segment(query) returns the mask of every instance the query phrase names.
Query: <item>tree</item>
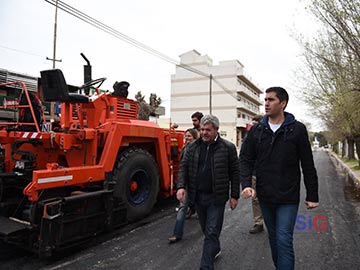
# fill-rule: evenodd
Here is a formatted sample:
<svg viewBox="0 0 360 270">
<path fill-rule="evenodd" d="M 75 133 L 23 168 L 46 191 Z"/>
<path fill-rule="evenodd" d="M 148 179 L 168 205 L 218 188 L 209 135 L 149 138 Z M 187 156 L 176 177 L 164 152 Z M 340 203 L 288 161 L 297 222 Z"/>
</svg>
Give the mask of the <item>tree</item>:
<svg viewBox="0 0 360 270">
<path fill-rule="evenodd" d="M 160 97 L 157 97 L 157 95 L 153 93 L 151 93 L 149 99 L 150 111 L 150 115 L 155 116 L 156 114 L 156 110 L 160 105 L 162 101 Z"/>
<path fill-rule="evenodd" d="M 360 154 L 360 109 L 358 105 L 360 101 L 360 7 L 359 1 L 343 0 L 311 0 L 308 8 L 313 15 L 319 20 L 323 27 L 312 41 L 308 42 L 298 38 L 304 49 L 303 54 L 307 69 L 304 73 L 309 74 L 302 81 L 304 85 L 304 93 L 305 101 L 313 108 L 314 114 L 324 121 L 328 129 L 332 131 L 337 137 L 348 140 L 350 148 L 349 153 L 354 155 L 353 145 L 355 141 L 357 147 L 358 155 Z"/>
<path fill-rule="evenodd" d="M 143 95 L 142 94 L 139 90 L 135 96 L 136 101 L 137 99 L 138 105 L 138 118 L 141 120 L 149 120 L 150 110 L 150 108 L 148 104 L 147 104 L 145 100 L 145 96 Z"/>
<path fill-rule="evenodd" d="M 360 87 L 359 67 L 360 61 L 360 3 L 356 0 L 312 0 L 312 5 L 309 6 L 309 10 L 322 22 L 325 28 L 339 38 L 343 47 L 343 55 L 349 57 L 346 63 L 352 64 L 345 69 L 352 80 L 348 82 L 352 84 L 352 90 L 359 91 Z"/>
<path fill-rule="evenodd" d="M 156 116 L 156 110 L 160 105 L 162 101 L 160 97 L 157 97 L 157 95 L 153 93 L 150 94 L 149 101 L 149 105 L 145 100 L 145 96 L 143 95 L 142 94 L 139 90 L 135 96 L 136 101 L 137 100 L 139 106 L 137 107 L 139 108 L 138 117 L 141 120 L 149 120 L 149 116 Z"/>
<path fill-rule="evenodd" d="M 325 132 L 315 132 L 314 134 L 314 138 L 316 138 L 319 143 L 320 148 L 321 147 L 324 146 L 328 144 L 328 142 L 324 133 Z"/>
</svg>

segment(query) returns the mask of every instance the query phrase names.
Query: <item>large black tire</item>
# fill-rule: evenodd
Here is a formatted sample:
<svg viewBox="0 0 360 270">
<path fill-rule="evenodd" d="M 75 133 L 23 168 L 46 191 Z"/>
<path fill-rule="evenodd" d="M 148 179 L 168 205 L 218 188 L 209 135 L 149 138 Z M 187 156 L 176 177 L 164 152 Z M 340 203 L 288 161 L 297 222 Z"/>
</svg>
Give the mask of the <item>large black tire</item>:
<svg viewBox="0 0 360 270">
<path fill-rule="evenodd" d="M 126 204 L 127 210 L 127 221 L 132 222 L 141 219 L 150 213 L 156 201 L 159 190 L 159 176 L 157 164 L 150 153 L 140 148 L 130 148 L 121 153 L 117 158 L 116 164 L 113 173 L 113 178 L 116 183 L 114 189 L 114 195 L 115 199 L 120 199 Z"/>
</svg>

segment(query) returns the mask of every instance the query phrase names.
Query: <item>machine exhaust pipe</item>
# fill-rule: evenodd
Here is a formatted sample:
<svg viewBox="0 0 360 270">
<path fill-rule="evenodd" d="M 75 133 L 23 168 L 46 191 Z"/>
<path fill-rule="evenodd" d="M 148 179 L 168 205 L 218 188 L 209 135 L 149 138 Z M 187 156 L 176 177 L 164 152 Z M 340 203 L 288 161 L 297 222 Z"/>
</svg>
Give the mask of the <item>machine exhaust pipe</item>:
<svg viewBox="0 0 360 270">
<path fill-rule="evenodd" d="M 84 83 L 86 83 L 92 80 L 92 68 L 90 64 L 90 62 L 83 53 L 80 53 L 80 54 L 87 63 L 87 65 L 84 65 Z M 90 89 L 91 88 L 87 87 L 84 90 L 86 95 L 89 95 Z"/>
</svg>

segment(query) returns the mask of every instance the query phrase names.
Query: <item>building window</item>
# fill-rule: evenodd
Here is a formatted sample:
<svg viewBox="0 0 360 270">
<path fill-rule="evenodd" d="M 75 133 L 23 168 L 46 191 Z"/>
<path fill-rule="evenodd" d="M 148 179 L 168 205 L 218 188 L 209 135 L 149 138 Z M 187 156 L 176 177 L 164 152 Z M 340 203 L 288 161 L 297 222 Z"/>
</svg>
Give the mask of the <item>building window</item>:
<svg viewBox="0 0 360 270">
<path fill-rule="evenodd" d="M 220 131 L 220 135 L 223 137 L 226 137 L 227 136 L 227 132 L 225 131 Z"/>
</svg>

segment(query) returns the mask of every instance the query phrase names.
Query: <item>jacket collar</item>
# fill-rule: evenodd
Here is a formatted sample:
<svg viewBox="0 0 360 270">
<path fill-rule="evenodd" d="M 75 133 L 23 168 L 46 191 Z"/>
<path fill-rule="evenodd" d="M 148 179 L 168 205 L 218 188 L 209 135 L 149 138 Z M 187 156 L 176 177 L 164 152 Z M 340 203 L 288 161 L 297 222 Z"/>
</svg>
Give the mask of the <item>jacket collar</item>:
<svg viewBox="0 0 360 270">
<path fill-rule="evenodd" d="M 295 121 L 295 116 L 293 114 L 286 112 L 284 112 L 285 115 L 285 119 L 280 128 L 287 126 L 294 123 L 296 120 Z M 262 124 L 269 127 L 269 123 L 268 122 L 269 118 L 270 117 L 266 116 L 262 119 L 261 124 Z"/>
<path fill-rule="evenodd" d="M 222 140 L 222 139 L 219 133 L 217 133 L 217 135 L 213 143 L 210 144 L 216 144 L 217 142 Z M 199 138 L 195 141 L 197 144 L 201 144 L 204 143 L 205 145 L 205 143 L 202 139 L 201 137 Z"/>
</svg>

